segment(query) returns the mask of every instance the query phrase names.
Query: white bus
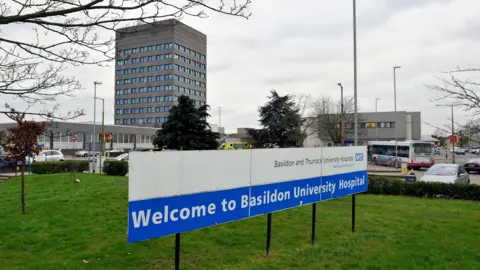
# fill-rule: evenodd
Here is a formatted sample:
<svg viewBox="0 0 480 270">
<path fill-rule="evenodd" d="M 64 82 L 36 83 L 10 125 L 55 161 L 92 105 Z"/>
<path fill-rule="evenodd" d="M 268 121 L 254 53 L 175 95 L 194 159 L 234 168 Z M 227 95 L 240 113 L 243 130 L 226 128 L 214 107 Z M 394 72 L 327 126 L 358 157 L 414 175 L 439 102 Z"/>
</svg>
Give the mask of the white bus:
<svg viewBox="0 0 480 270">
<path fill-rule="evenodd" d="M 368 158 L 371 163 L 378 165 L 382 165 L 400 167 L 402 163 L 406 163 L 408 168 L 412 168 L 431 167 L 434 163 L 434 143 L 423 141 L 397 141 L 397 159 L 395 159 L 395 141 L 370 141 L 368 147 Z"/>
</svg>

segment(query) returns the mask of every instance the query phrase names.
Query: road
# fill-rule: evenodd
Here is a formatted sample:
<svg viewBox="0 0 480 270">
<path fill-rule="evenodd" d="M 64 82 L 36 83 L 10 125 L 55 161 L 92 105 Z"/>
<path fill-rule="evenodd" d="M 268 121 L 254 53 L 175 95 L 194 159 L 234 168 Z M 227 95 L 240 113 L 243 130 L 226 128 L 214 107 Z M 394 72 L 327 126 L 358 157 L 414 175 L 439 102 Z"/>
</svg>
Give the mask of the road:
<svg viewBox="0 0 480 270">
<path fill-rule="evenodd" d="M 383 166 L 377 166 L 369 164 L 367 169 L 373 174 L 400 175 L 400 170 L 394 168 L 390 168 Z M 455 164 L 463 164 L 472 159 L 476 158 L 480 159 L 480 156 L 475 155 L 471 154 L 464 155 L 455 155 Z M 451 153 L 448 153 L 448 159 L 445 158 L 445 154 L 443 151 L 443 155 L 439 155 L 435 156 L 435 164 L 446 163 L 452 163 L 452 158 Z M 472 184 L 476 184 L 480 185 L 480 173 L 476 172 L 470 172 L 470 179 Z M 419 170 L 415 170 L 416 175 L 418 180 L 423 176 L 426 169 L 421 169 Z"/>
</svg>

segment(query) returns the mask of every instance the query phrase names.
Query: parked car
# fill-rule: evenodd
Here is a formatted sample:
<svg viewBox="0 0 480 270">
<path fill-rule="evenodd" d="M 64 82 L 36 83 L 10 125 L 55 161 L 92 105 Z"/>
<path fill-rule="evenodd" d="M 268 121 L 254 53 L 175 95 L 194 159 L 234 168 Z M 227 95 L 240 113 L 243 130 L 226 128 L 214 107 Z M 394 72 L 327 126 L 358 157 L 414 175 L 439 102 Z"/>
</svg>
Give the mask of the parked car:
<svg viewBox="0 0 480 270">
<path fill-rule="evenodd" d="M 26 161 L 29 162 L 36 162 L 55 161 L 63 161 L 66 159 L 65 158 L 62 152 L 58 150 L 45 150 L 43 151 L 42 151 L 37 155 L 32 158 L 28 157 L 27 157 Z"/>
<path fill-rule="evenodd" d="M 120 155 L 116 157 L 115 156 L 115 160 L 120 161 L 127 161 L 128 163 L 129 157 L 129 153 L 125 153 Z"/>
<path fill-rule="evenodd" d="M 480 149 L 478 148 L 473 148 L 475 149 L 471 149 L 470 153 L 478 155 L 480 154 Z"/>
<path fill-rule="evenodd" d="M 455 183 L 461 183 L 470 184 L 470 177 L 463 165 L 457 164 L 435 164 L 426 171 L 424 175 L 419 181 L 432 182 Z"/>
<path fill-rule="evenodd" d="M 465 169 L 469 174 L 472 171 L 480 171 L 480 159 L 476 158 L 478 159 L 472 159 L 467 162 L 464 165 Z"/>
<path fill-rule="evenodd" d="M 467 151 L 465 150 L 467 149 L 459 148 L 455 148 L 455 154 L 460 155 L 465 155 Z"/>
<path fill-rule="evenodd" d="M 93 156 L 94 154 L 94 152 L 93 151 L 83 150 L 78 150 L 80 151 L 76 151 L 75 154 L 76 157 L 84 157 Z M 99 156 L 99 151 L 95 151 L 95 156 Z"/>
</svg>

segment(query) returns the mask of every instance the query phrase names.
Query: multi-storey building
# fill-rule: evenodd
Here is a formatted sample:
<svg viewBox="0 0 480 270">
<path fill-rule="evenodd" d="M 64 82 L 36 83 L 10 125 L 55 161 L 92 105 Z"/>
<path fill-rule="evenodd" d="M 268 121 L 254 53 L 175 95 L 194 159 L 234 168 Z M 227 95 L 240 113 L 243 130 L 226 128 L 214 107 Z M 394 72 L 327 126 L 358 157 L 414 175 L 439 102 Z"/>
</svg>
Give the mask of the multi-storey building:
<svg viewBox="0 0 480 270">
<path fill-rule="evenodd" d="M 152 24 L 147 24 L 124 28 L 117 31 L 116 36 L 115 95 L 115 124 L 124 125 L 160 126 L 167 118 L 171 107 L 176 104 L 179 96 L 187 95 L 194 100 L 197 106 L 206 105 L 206 35 L 174 19 L 170 19 Z"/>
</svg>

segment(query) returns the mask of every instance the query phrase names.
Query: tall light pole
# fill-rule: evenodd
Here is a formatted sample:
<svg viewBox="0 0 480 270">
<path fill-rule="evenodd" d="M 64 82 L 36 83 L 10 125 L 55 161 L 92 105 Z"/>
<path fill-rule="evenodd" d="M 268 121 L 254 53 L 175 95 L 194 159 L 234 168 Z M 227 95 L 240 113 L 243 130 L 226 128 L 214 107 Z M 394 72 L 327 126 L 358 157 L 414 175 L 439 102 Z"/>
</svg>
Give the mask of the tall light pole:
<svg viewBox="0 0 480 270">
<path fill-rule="evenodd" d="M 379 99 L 380 101 L 380 98 L 376 98 L 375 101 L 375 111 L 377 115 L 377 120 L 375 121 L 377 121 L 375 125 L 376 137 L 376 141 L 378 141 L 378 119 L 379 121 L 378 116 L 378 108 L 377 104 Z"/>
<path fill-rule="evenodd" d="M 454 135 L 454 105 L 452 104 L 448 105 L 435 105 L 438 107 L 451 107 L 451 120 L 452 128 L 451 126 L 452 134 L 452 138 Z M 452 163 L 455 164 L 455 140 L 453 140 L 452 143 Z"/>
<path fill-rule="evenodd" d="M 341 108 L 340 125 L 340 140 L 341 140 L 340 144 L 343 145 L 344 145 L 345 141 L 344 120 L 344 104 L 343 91 L 343 87 L 342 83 L 338 83 L 337 85 L 340 86 L 341 94 Z"/>
<path fill-rule="evenodd" d="M 354 62 L 353 60 L 354 68 L 354 145 L 357 146 L 358 144 L 358 123 L 357 100 L 357 55 L 356 32 L 356 0 L 353 0 L 353 52 Z M 352 232 L 355 232 L 355 194 L 353 194 L 352 197 Z"/>
<path fill-rule="evenodd" d="M 96 98 L 97 100 L 96 93 L 96 89 L 97 85 L 101 85 L 103 83 L 99 81 L 94 81 L 94 108 L 93 127 L 93 134 L 92 138 L 93 144 L 93 160 L 92 164 L 93 168 L 93 173 L 95 173 L 96 162 L 95 158 L 96 144 L 96 139 L 95 135 L 96 131 Z"/>
<path fill-rule="evenodd" d="M 104 154 L 104 150 L 103 150 L 105 146 L 105 139 L 104 122 L 104 103 L 105 105 L 104 100 L 105 102 L 104 98 L 95 97 L 95 99 L 101 100 L 102 102 L 102 117 L 101 132 L 103 135 L 103 140 L 102 144 L 100 148 L 100 152 L 103 154 L 98 156 L 101 158 Z M 100 172 L 101 170 L 101 160 L 100 162 Z"/>
<path fill-rule="evenodd" d="M 219 111 L 219 121 L 218 119 L 219 123 L 219 129 L 221 126 L 221 106 L 218 107 Z"/>
<path fill-rule="evenodd" d="M 393 69 L 393 75 L 394 83 L 393 81 L 394 87 L 394 109 L 395 113 L 397 111 L 396 98 L 396 69 L 398 69 L 402 67 L 400 66 L 394 66 Z M 397 144 L 398 145 L 397 141 L 398 141 L 397 137 L 396 126 L 397 126 L 395 122 L 394 124 L 394 128 L 395 144 L 395 165 L 397 168 L 398 164 L 398 148 Z"/>
</svg>

